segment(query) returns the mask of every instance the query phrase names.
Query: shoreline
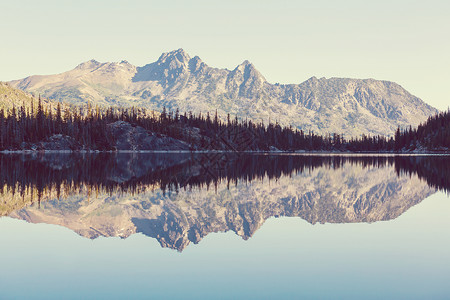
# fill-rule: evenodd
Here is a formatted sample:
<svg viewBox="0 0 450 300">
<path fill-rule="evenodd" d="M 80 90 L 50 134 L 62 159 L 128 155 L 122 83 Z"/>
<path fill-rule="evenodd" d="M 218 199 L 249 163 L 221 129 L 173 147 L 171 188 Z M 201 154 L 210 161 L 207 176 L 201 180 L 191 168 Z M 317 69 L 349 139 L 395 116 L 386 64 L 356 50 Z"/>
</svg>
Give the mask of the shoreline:
<svg viewBox="0 0 450 300">
<path fill-rule="evenodd" d="M 130 153 L 137 154 L 154 153 L 158 154 L 169 153 L 177 154 L 182 153 L 190 153 L 194 154 L 215 153 L 240 154 L 278 155 L 302 155 L 309 156 L 313 155 L 318 156 L 384 156 L 388 157 L 393 156 L 450 156 L 450 152 L 443 152 L 437 151 L 429 152 L 425 151 L 416 152 L 412 151 L 408 152 L 369 152 L 333 151 L 302 151 L 304 150 L 296 151 L 236 151 L 214 150 L 197 150 L 193 151 L 187 150 L 117 150 L 113 151 L 111 150 L 107 151 L 93 150 L 1 150 L 0 154 L 77 154 L 109 153 L 111 154 L 118 153 Z"/>
</svg>

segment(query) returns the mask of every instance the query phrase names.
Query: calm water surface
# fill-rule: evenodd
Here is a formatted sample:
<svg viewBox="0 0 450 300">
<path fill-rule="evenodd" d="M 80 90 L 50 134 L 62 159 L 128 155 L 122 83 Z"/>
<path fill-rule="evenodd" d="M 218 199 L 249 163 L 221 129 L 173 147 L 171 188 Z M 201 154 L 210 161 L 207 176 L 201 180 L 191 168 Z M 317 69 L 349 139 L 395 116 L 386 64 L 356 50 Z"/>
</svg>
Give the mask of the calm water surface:
<svg viewBox="0 0 450 300">
<path fill-rule="evenodd" d="M 148 299 L 152 298 L 197 299 L 201 298 L 244 299 L 284 298 L 303 299 L 450 299 L 450 198 L 450 156 L 399 156 L 377 157 L 290 155 L 168 154 L 161 154 L 90 154 L 0 155 L 0 253 L 2 260 L 0 271 L 0 299 Z"/>
</svg>

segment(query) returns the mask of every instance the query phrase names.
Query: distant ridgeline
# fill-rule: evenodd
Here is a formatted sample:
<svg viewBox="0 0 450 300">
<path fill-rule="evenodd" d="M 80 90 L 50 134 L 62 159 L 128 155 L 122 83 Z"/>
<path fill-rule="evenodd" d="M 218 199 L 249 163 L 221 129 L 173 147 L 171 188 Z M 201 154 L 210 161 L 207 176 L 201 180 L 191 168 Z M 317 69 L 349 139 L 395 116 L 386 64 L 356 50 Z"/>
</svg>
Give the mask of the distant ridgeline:
<svg viewBox="0 0 450 300">
<path fill-rule="evenodd" d="M 235 119 L 221 120 L 217 115 L 184 113 L 163 111 L 157 115 L 138 108 L 115 108 L 101 109 L 88 106 L 84 108 L 62 107 L 58 104 L 55 111 L 45 109 L 39 100 L 35 110 L 23 106 L 7 110 L 0 109 L 0 150 L 101 150 L 211 150 L 234 151 L 356 151 L 386 152 L 399 151 L 433 151 L 448 152 L 450 148 L 450 111 L 443 112 L 429 118 L 427 122 L 415 128 L 404 130 L 398 129 L 394 137 L 374 136 L 363 135 L 359 137 L 345 138 L 338 134 L 321 135 L 271 123 L 267 124 Z"/>
<path fill-rule="evenodd" d="M 214 153 L 148 153 L 144 154 L 124 153 L 93 153 L 89 154 L 71 153 L 55 153 L 53 154 L 16 154 L 0 155 L 0 194 L 9 193 L 17 196 L 19 200 L 31 197 L 31 201 L 39 201 L 50 198 L 58 198 L 79 192 L 92 193 L 118 193 L 137 194 L 149 190 L 160 189 L 164 192 L 176 192 L 181 189 L 208 189 L 216 187 L 218 183 L 236 184 L 240 181 L 250 182 L 254 180 L 276 180 L 282 176 L 290 176 L 298 173 L 309 172 L 317 168 L 330 168 L 337 169 L 348 163 L 360 165 L 364 168 L 394 166 L 398 176 L 405 174 L 416 175 L 427 182 L 430 187 L 450 192 L 450 171 L 448 167 L 450 158 L 446 156 L 401 156 L 377 157 L 286 155 L 269 155 Z"/>
</svg>

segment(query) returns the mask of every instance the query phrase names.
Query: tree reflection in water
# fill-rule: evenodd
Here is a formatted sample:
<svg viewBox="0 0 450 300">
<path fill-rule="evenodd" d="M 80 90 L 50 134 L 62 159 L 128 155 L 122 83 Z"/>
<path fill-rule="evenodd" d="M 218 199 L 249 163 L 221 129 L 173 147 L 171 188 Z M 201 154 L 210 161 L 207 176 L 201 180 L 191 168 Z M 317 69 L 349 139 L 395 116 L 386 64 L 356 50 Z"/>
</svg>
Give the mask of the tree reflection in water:
<svg viewBox="0 0 450 300">
<path fill-rule="evenodd" d="M 373 167 L 395 166 L 398 175 L 405 174 L 416 175 L 427 182 L 429 186 L 448 192 L 450 188 L 450 156 L 337 156 L 303 155 L 270 155 L 214 153 L 204 154 L 178 153 L 114 153 L 72 154 L 59 153 L 31 155 L 15 154 L 0 155 L 0 193 L 9 192 L 23 195 L 28 192 L 33 192 L 39 198 L 47 192 L 55 192 L 58 198 L 63 190 L 67 192 L 75 192 L 86 186 L 90 191 L 112 193 L 138 193 L 149 187 L 158 186 L 164 191 L 176 191 L 180 189 L 201 188 L 208 188 L 224 181 L 230 184 L 235 184 L 239 181 L 250 181 L 266 179 L 273 180 L 277 178 L 310 171 L 320 167 L 337 169 L 346 164 Z"/>
<path fill-rule="evenodd" d="M 95 238 L 99 236 L 119 236 L 123 238 L 138 232 L 157 239 L 162 246 L 182 251 L 190 242 L 197 243 L 210 232 L 232 231 L 247 240 L 268 218 L 281 216 L 300 217 L 310 223 L 341 223 L 370 222 L 394 219 L 433 193 L 437 189 L 449 192 L 448 172 L 449 158 L 445 156 L 363 156 L 279 155 L 211 153 L 196 154 L 186 153 L 124 153 L 64 154 L 0 155 L 0 216 L 7 215 L 33 222 L 42 222 L 63 225 L 88 238 Z"/>
</svg>

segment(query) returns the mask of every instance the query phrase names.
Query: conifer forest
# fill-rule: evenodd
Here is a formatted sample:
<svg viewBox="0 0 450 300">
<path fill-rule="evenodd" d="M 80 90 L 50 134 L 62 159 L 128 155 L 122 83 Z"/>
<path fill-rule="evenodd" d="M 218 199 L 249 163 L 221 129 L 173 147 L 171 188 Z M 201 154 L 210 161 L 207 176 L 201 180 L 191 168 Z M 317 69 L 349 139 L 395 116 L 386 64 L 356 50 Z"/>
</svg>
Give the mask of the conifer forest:
<svg viewBox="0 0 450 300">
<path fill-rule="evenodd" d="M 87 106 L 79 107 L 62 106 L 58 103 L 56 108 L 44 107 L 39 99 L 37 107 L 23 105 L 19 107 L 0 111 L 0 150 L 46 150 L 33 147 L 37 143 L 47 140 L 53 136 L 58 135 L 71 139 L 79 145 L 75 150 L 87 150 L 114 151 L 116 139 L 109 128 L 110 124 L 121 121 L 146 130 L 159 137 L 169 137 L 183 142 L 188 145 L 190 150 L 266 151 L 339 151 L 362 152 L 401 152 L 418 150 L 427 151 L 448 151 L 450 147 L 450 111 L 443 112 L 431 117 L 424 123 L 415 128 L 399 128 L 391 137 L 363 135 L 358 137 L 346 137 L 338 132 L 324 135 L 304 131 L 291 127 L 282 127 L 276 122 L 266 123 L 227 117 L 226 121 L 218 117 L 217 111 L 214 115 L 188 112 L 167 111 L 165 107 L 161 113 L 150 112 L 136 107 L 126 108 L 109 107 L 105 108 Z"/>
</svg>

